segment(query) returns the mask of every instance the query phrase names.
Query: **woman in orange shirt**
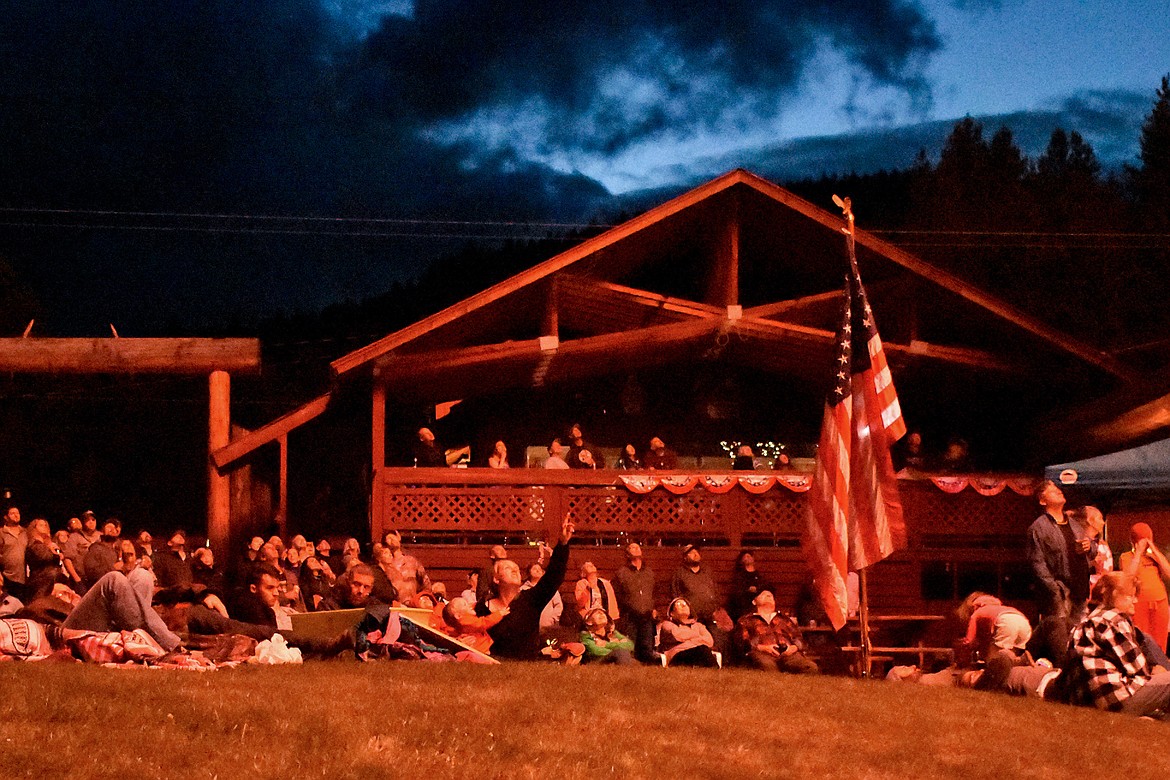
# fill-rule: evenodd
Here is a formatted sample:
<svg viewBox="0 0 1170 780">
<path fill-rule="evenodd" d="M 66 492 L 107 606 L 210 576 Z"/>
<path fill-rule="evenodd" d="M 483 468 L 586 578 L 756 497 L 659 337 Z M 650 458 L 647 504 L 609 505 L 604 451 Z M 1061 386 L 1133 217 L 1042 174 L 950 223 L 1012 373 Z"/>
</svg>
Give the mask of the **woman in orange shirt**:
<svg viewBox="0 0 1170 780">
<path fill-rule="evenodd" d="M 1165 651 L 1167 646 L 1168 629 L 1170 625 L 1170 606 L 1168 602 L 1165 580 L 1170 577 L 1170 563 L 1154 543 L 1152 530 L 1148 524 L 1140 522 L 1131 525 L 1131 540 L 1134 546 L 1133 551 L 1122 554 L 1120 561 L 1121 570 L 1135 576 L 1139 585 L 1133 622 L 1135 626 L 1148 635 Z"/>
</svg>

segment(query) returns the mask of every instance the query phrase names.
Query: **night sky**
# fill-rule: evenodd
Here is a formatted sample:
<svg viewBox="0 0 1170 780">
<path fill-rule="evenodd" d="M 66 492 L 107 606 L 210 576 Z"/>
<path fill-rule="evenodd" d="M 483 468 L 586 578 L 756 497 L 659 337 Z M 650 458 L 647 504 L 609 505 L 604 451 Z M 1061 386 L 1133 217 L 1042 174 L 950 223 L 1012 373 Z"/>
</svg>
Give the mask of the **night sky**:
<svg viewBox="0 0 1170 780">
<path fill-rule="evenodd" d="M 534 236 L 589 219 L 621 193 L 693 183 L 741 165 L 777 179 L 908 165 L 920 147 L 936 152 L 954 120 L 967 114 L 1012 126 L 1026 152 L 1037 153 L 1055 124 L 1084 133 L 1108 168 L 1135 159 L 1139 126 L 1170 63 L 1170 18 L 1163 2 L 1059 2 L 1055 0 L 831 0 L 824 2 L 573 3 L 523 0 L 395 2 L 323 1 L 54 3 L 4 3 L 0 48 L 0 257 L 12 270 L 4 279 L 37 314 L 40 335 L 104 335 L 110 321 L 126 336 L 209 326 L 370 297 L 469 241 Z"/>
</svg>

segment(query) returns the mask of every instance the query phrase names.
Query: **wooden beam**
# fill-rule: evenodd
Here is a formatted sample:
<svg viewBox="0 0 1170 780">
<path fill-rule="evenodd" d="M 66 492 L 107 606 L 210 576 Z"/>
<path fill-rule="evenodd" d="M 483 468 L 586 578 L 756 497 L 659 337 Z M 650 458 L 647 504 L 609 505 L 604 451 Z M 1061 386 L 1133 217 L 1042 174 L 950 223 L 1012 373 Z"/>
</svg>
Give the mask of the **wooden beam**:
<svg viewBox="0 0 1170 780">
<path fill-rule="evenodd" d="M 907 269 L 930 282 L 951 292 L 1030 333 L 1038 338 L 1128 382 L 1140 382 L 1143 378 L 1140 373 L 1122 363 L 1105 351 L 1090 346 L 1061 332 L 1038 319 L 987 293 L 975 286 L 861 229 L 855 229 L 856 243 Z M 839 232 L 843 225 L 841 218 L 768 181 L 745 171 L 739 171 L 742 182 L 835 232 Z"/>
<path fill-rule="evenodd" d="M 698 302 L 687 299 L 664 295 L 612 282 L 572 275 L 561 276 L 560 283 L 563 289 L 572 291 L 574 295 L 588 296 L 602 302 L 624 304 L 646 308 L 675 315 L 678 319 L 698 317 L 721 318 L 726 317 L 726 307 Z"/>
<path fill-rule="evenodd" d="M 745 180 L 746 171 L 735 170 L 607 231 L 535 266 L 397 332 L 333 361 L 331 366 L 335 376 L 341 376 L 368 364 L 377 358 L 400 346 L 537 281 L 546 278 L 603 249 Z"/>
<path fill-rule="evenodd" d="M 727 216 L 715 250 L 715 258 L 708 283 L 707 302 L 724 308 L 739 304 L 739 295 L 740 203 L 739 198 L 733 198 L 727 210 Z"/>
<path fill-rule="evenodd" d="M 255 374 L 261 366 L 259 339 L 238 338 L 224 339 L 178 338 L 0 338 L 0 371 L 23 373 L 99 373 L 106 374 L 151 373 L 206 375 L 214 371 L 226 371 L 238 374 Z"/>
<path fill-rule="evenodd" d="M 907 345 L 883 340 L 883 347 L 891 356 L 908 357 L 922 357 L 940 361 L 999 371 L 1024 373 L 1029 367 L 1005 360 L 989 352 L 975 348 L 941 345 L 916 340 Z M 789 343 L 796 342 L 807 344 L 828 346 L 835 342 L 837 334 L 828 330 L 798 324 L 758 318 L 745 317 L 734 326 L 750 335 Z"/>
<path fill-rule="evenodd" d="M 376 379 L 390 389 L 443 386 L 445 392 L 464 392 L 470 377 L 474 377 L 475 386 L 480 390 L 519 386 L 518 382 L 537 387 L 566 381 L 566 377 L 595 376 L 620 368 L 634 358 L 640 366 L 658 365 L 670 359 L 678 350 L 709 334 L 715 334 L 724 324 L 721 320 L 691 319 L 682 322 L 586 337 L 569 341 L 554 341 L 549 337 L 531 342 L 520 342 L 450 351 L 446 350 L 405 355 L 393 360 L 382 358 L 378 362 Z M 461 377 L 462 384 L 451 387 L 450 377 Z"/>
<path fill-rule="evenodd" d="M 813 307 L 820 306 L 836 301 L 839 305 L 843 305 L 844 292 L 841 288 L 825 292 L 748 308 L 744 312 L 744 317 L 765 318 L 772 318 L 781 314 L 789 316 L 802 310 Z"/>
<path fill-rule="evenodd" d="M 549 284 L 545 311 L 542 326 L 541 333 L 546 336 L 559 337 L 559 320 L 558 277 L 554 277 Z"/>
<path fill-rule="evenodd" d="M 557 341 L 548 337 L 536 339 L 506 342 L 454 349 L 437 350 L 415 353 L 393 353 L 378 360 L 376 365 L 377 375 L 389 381 L 389 377 L 408 377 L 460 370 L 482 369 L 502 362 L 529 357 L 536 361 L 543 352 L 556 348 Z"/>
<path fill-rule="evenodd" d="M 950 291 L 1041 339 L 1126 382 L 1137 383 L 1143 380 L 1141 373 L 1119 361 L 1106 351 L 1092 347 L 1059 331 L 1036 318 L 929 264 L 895 246 L 870 235 L 861 230 L 857 230 L 855 236 L 857 244 L 866 246 L 939 286 Z"/>
<path fill-rule="evenodd" d="M 670 360 L 673 350 L 690 346 L 698 339 L 718 333 L 724 326 L 724 322 L 705 319 L 695 319 L 687 321 L 610 334 L 603 334 L 562 342 L 554 359 L 547 368 L 544 378 L 546 384 L 559 384 L 573 379 L 599 375 L 614 370 L 628 370 L 632 357 L 640 367 L 659 365 Z"/>
<path fill-rule="evenodd" d="M 320 415 L 327 408 L 331 394 L 325 393 L 291 412 L 239 439 L 217 449 L 210 456 L 215 467 L 221 471 L 265 444 L 275 441 L 281 436 Z"/>
<path fill-rule="evenodd" d="M 367 365 L 373 360 L 408 342 L 564 269 L 650 226 L 737 185 L 746 185 L 837 234 L 842 226 L 841 219 L 786 190 L 742 169 L 736 169 L 577 246 L 414 324 L 338 359 L 331 364 L 334 374 L 340 376 Z M 970 284 L 858 228 L 855 234 L 857 243 L 1008 322 L 1100 369 L 1131 382 L 1141 381 L 1141 375 L 1109 354 L 1074 339 Z"/>
</svg>

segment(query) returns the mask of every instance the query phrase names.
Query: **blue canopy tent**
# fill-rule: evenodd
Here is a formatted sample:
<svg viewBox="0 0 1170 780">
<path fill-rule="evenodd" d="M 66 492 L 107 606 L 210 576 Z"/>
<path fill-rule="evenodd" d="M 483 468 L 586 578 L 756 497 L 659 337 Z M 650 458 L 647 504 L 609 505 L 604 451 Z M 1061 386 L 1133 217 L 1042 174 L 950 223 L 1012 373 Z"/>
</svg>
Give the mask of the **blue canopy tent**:
<svg viewBox="0 0 1170 780">
<path fill-rule="evenodd" d="M 1097 498 L 1148 500 L 1170 497 L 1170 438 L 1141 446 L 1074 462 L 1046 466 L 1045 476 L 1065 488 Z"/>
</svg>

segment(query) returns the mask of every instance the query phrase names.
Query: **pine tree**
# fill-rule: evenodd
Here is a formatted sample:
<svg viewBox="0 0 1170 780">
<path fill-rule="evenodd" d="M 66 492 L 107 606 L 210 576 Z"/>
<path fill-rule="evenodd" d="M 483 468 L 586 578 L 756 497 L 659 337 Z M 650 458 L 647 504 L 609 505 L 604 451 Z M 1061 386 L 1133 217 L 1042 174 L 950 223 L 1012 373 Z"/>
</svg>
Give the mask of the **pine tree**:
<svg viewBox="0 0 1170 780">
<path fill-rule="evenodd" d="M 1130 171 L 1135 181 L 1138 205 L 1142 213 L 1139 219 L 1163 228 L 1170 227 L 1170 75 L 1162 77 L 1161 86 L 1156 93 L 1157 99 L 1142 128 L 1140 143 L 1140 153 L 1141 167 Z"/>
</svg>

